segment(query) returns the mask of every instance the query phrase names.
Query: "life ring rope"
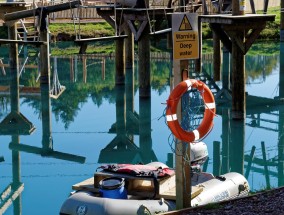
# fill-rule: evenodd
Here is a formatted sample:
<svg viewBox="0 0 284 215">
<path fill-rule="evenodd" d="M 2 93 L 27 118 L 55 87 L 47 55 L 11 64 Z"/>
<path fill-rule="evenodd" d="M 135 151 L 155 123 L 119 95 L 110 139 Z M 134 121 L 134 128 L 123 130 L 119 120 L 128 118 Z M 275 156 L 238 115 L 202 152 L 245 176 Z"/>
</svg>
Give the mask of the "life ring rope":
<svg viewBox="0 0 284 215">
<path fill-rule="evenodd" d="M 211 91 L 206 84 L 201 81 L 192 79 L 187 79 L 187 80 L 180 82 L 172 91 L 167 101 L 166 117 L 167 123 L 169 127 L 173 134 L 176 138 L 186 142 L 193 142 L 198 141 L 208 135 L 208 133 L 212 130 L 213 126 L 213 119 L 215 116 L 216 108 L 214 96 Z M 199 127 L 191 131 L 187 131 L 182 128 L 178 120 L 177 113 L 177 106 L 183 94 L 192 89 L 192 88 L 196 88 L 199 92 L 203 100 L 205 109 L 204 113 L 204 117 L 199 126 Z"/>
</svg>

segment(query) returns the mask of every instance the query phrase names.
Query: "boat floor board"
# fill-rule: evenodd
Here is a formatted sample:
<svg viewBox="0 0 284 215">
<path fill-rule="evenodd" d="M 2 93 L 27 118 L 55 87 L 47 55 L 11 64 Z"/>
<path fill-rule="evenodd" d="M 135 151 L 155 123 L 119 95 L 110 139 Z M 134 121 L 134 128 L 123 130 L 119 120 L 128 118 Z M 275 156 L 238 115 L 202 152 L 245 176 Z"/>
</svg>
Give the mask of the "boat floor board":
<svg viewBox="0 0 284 215">
<path fill-rule="evenodd" d="M 148 198 L 153 196 L 154 188 L 152 178 L 142 177 L 138 177 L 130 176 L 128 177 L 124 174 L 116 174 L 103 172 L 99 172 L 94 175 L 94 177 L 85 180 L 72 186 L 72 189 L 77 191 L 81 190 L 85 191 L 89 191 L 97 193 L 100 191 L 98 185 L 99 181 L 107 177 L 125 177 L 128 182 L 128 194 L 131 195 L 140 196 Z M 155 196 L 158 198 L 162 198 L 170 200 L 175 200 L 176 198 L 175 175 L 167 177 L 158 180 L 159 184 L 159 193 Z M 196 186 L 192 186 L 191 195 L 192 200 L 202 192 L 203 188 Z"/>
</svg>

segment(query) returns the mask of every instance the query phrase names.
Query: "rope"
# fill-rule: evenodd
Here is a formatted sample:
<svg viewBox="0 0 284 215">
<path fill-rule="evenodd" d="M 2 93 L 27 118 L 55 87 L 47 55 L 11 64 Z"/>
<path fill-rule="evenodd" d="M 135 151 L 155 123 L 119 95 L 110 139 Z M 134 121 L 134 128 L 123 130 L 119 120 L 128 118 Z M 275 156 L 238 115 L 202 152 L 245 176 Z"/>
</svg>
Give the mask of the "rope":
<svg viewBox="0 0 284 215">
<path fill-rule="evenodd" d="M 116 16 L 117 18 L 116 11 L 116 3 L 117 5 L 116 1 L 117 0 L 115 0 L 114 5 L 114 10 L 115 24 L 115 36 L 119 36 L 117 34 L 117 23 Z"/>
<path fill-rule="evenodd" d="M 146 0 L 144 0 L 146 11 L 148 21 L 149 25 L 150 33 L 153 33 L 152 28 L 151 22 L 149 14 L 148 7 Z"/>
<path fill-rule="evenodd" d="M 71 17 L 73 21 L 74 31 L 76 39 L 78 39 L 77 31 L 76 26 L 74 12 L 74 8 L 71 7 L 71 1 L 69 0 L 69 4 L 71 13 Z"/>
</svg>

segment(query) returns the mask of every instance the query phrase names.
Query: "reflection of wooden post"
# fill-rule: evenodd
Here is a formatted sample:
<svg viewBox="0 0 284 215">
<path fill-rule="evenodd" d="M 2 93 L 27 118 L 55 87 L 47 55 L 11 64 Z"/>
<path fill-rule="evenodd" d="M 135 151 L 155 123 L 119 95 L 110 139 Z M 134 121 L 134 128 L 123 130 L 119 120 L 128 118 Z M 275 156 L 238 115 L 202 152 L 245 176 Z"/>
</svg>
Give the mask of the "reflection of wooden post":
<svg viewBox="0 0 284 215">
<path fill-rule="evenodd" d="M 284 134 L 283 136 L 284 130 L 284 111 L 282 107 L 281 109 L 280 107 L 278 121 L 279 119 L 278 126 L 278 136 L 279 140 L 278 145 L 278 187 L 280 187 L 284 185 Z M 284 44 L 282 41 L 280 44 L 280 58 L 279 77 L 279 95 L 280 99 L 284 98 Z M 284 16 L 282 17 L 283 13 L 284 14 L 281 10 L 281 19 L 283 19 L 283 21 L 282 25 L 284 25 Z M 284 0 L 281 0 L 281 5 L 284 6 Z M 283 32 L 284 28 L 282 28 Z"/>
<path fill-rule="evenodd" d="M 144 163 L 148 163 L 152 161 L 150 156 L 152 152 L 152 147 L 151 128 L 151 98 L 149 97 L 147 98 L 139 97 L 139 137 L 140 149 L 142 153 Z"/>
<path fill-rule="evenodd" d="M 120 140 L 124 139 L 123 138 L 126 134 L 125 130 L 126 128 L 126 105 L 125 90 L 125 86 L 123 85 L 116 85 L 115 89 L 116 93 L 116 128 L 117 136 L 121 138 Z M 120 150 L 125 148 L 126 146 L 126 144 L 122 142 L 124 141 L 119 141 L 117 144 L 117 149 Z"/>
<path fill-rule="evenodd" d="M 245 174 L 245 177 L 248 179 L 251 167 L 253 160 L 256 147 L 254 145 L 251 150 L 251 152 L 249 158 L 248 163 Z"/>
<path fill-rule="evenodd" d="M 231 134 L 230 157 L 230 163 L 231 171 L 234 172 L 234 171 L 239 173 L 242 174 L 243 174 L 244 162 L 244 153 L 245 133 L 245 124 L 244 120 L 235 120 L 231 121 L 231 126 L 232 130 Z"/>
<path fill-rule="evenodd" d="M 228 172 L 229 172 L 229 142 L 230 140 L 229 135 L 231 131 L 230 130 L 230 119 L 229 115 L 230 113 L 229 109 L 224 108 L 223 110 L 222 108 L 222 169 L 221 173 L 224 174 Z"/>
<path fill-rule="evenodd" d="M 85 55 L 82 57 L 83 69 L 83 83 L 87 83 L 87 59 Z"/>
<path fill-rule="evenodd" d="M 265 144 L 263 140 L 261 143 L 261 145 L 263 158 L 264 166 L 265 173 L 266 183 L 267 189 L 270 189 L 270 181 L 268 168 L 266 156 Z"/>
<path fill-rule="evenodd" d="M 213 174 L 216 175 L 220 175 L 221 164 L 220 161 L 220 142 L 218 141 L 213 141 Z"/>
<path fill-rule="evenodd" d="M 51 104 L 49 90 L 49 86 L 46 84 L 41 84 L 41 99 L 42 107 L 41 111 L 42 119 L 42 148 L 48 151 L 53 149 L 51 131 L 51 108 L 50 110 Z"/>
<path fill-rule="evenodd" d="M 226 47 L 223 47 L 223 56 L 222 73 L 222 79 L 223 89 L 228 90 L 230 90 L 231 86 L 230 88 L 230 54 Z"/>
<path fill-rule="evenodd" d="M 105 80 L 105 67 L 106 61 L 105 57 L 103 57 L 101 62 L 102 66 L 101 64 L 102 68 L 102 74 L 101 72 L 102 76 L 102 80 Z"/>
</svg>

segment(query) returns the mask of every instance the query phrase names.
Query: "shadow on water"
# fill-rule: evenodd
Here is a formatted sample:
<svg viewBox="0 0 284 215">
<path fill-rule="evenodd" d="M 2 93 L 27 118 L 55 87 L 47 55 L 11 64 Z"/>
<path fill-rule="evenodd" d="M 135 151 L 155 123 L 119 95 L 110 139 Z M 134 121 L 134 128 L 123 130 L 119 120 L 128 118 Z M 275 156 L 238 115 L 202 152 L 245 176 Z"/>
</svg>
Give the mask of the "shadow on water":
<svg viewBox="0 0 284 215">
<path fill-rule="evenodd" d="M 51 57 L 51 85 L 40 84 L 39 71 L 36 55 L 34 50 L 20 59 L 19 67 L 4 67 L 5 64 L 13 65 L 18 62 L 9 62 L 9 58 L 5 56 L 1 59 L 0 78 L 0 120 L 1 143 L 8 143 L 9 149 L 12 153 L 11 164 L 12 172 L 8 178 L 12 180 L 4 186 L 1 180 L 0 187 L 0 212 L 17 215 L 21 214 L 24 183 L 31 183 L 29 178 L 22 179 L 20 155 L 29 156 L 40 155 L 42 162 L 48 162 L 43 158 L 58 162 L 71 162 L 72 166 L 69 173 L 81 172 L 86 166 L 89 175 L 73 179 L 77 182 L 93 174 L 97 166 L 102 163 L 147 163 L 153 161 L 161 161 L 174 167 L 174 155 L 167 144 L 169 133 L 168 128 L 161 123 L 155 123 L 154 118 L 159 118 L 164 114 L 159 100 L 165 102 L 169 94 L 169 84 L 172 80 L 170 76 L 172 65 L 168 54 L 152 57 L 151 64 L 151 90 L 152 94 L 151 98 L 138 97 L 138 75 L 136 69 L 125 70 L 125 85 L 115 85 L 114 66 L 114 59 L 109 56 L 98 55 L 94 56 L 71 56 Z M 212 78 L 212 58 L 204 59 L 202 73 L 190 76 L 205 81 L 215 95 L 217 106 L 217 115 L 214 129 L 204 141 L 208 145 L 210 159 L 203 165 L 203 170 L 218 175 L 230 172 L 238 172 L 244 175 L 249 179 L 249 183 L 254 185 L 253 190 L 282 186 L 284 185 L 283 171 L 284 149 L 283 127 L 284 113 L 283 109 L 284 83 L 283 73 L 284 69 L 283 45 L 281 44 L 281 51 L 271 56 L 256 54 L 246 56 L 247 78 L 246 120 L 231 120 L 231 93 L 230 54 L 223 52 L 222 81 L 216 83 Z M 51 91 L 56 94 L 54 90 L 54 82 L 59 86 L 65 86 L 64 91 L 57 99 L 51 98 Z M 0 153 L 0 170 L 6 163 L 10 155 L 6 150 Z M 72 147 L 63 143 L 75 141 L 78 152 L 74 153 L 67 153 Z M 275 88 L 279 79 L 279 93 L 271 98 L 271 82 Z M 58 135 L 58 151 L 54 149 L 54 134 Z M 41 145 L 33 134 L 39 132 L 41 136 Z M 29 187 L 28 198 L 35 198 L 32 194 L 33 187 Z M 62 184 L 62 178 L 53 178 L 54 183 Z M 59 193 L 60 200 L 67 198 L 65 193 Z M 0 180 L 6 179 L 4 174 L 0 171 Z M 72 164 L 85 164 L 76 169 Z M 65 130 L 66 135 L 60 131 L 60 124 Z M 73 181 L 63 185 L 70 188 Z M 50 210 L 49 205 L 40 210 Z M 26 204 L 23 208 L 30 207 L 31 202 Z M 24 138 L 24 143 L 20 142 L 20 137 Z M 13 212 L 9 208 L 13 202 Z M 50 214 L 60 209 L 54 208 Z M 256 177 L 259 184 L 253 183 Z M 64 171 L 58 167 L 57 172 Z M 275 79 L 275 74 L 280 75 Z M 11 136 L 11 141 L 6 139 Z M 43 127 L 40 131 L 37 127 Z M 43 201 L 47 201 L 43 195 Z"/>
</svg>

